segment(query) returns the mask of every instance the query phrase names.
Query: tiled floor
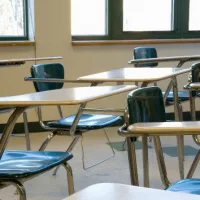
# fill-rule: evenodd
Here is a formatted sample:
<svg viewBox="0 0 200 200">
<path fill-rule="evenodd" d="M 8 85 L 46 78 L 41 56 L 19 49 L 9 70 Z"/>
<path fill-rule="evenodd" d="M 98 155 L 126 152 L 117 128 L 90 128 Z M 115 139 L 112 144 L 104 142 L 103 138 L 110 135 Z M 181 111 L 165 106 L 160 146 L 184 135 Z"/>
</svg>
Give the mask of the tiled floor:
<svg viewBox="0 0 200 200">
<path fill-rule="evenodd" d="M 79 142 L 73 151 L 74 158 L 70 162 L 73 169 L 75 186 L 76 191 L 80 190 L 92 184 L 103 182 L 112 182 L 126 184 L 130 184 L 127 154 L 126 150 L 123 152 L 119 150 L 124 139 L 116 134 L 116 128 L 111 128 L 109 131 L 109 135 L 116 153 L 115 157 L 97 166 L 86 171 L 82 169 L 81 147 Z M 60 168 L 58 172 L 57 176 L 52 176 L 50 172 L 35 178 L 25 183 L 28 199 L 33 200 L 60 200 L 67 196 L 67 186 L 66 177 L 64 169 Z M 91 132 L 84 135 L 84 143 L 86 154 L 87 163 L 90 164 L 97 162 L 106 156 L 112 153 L 107 142 L 103 136 L 102 132 Z M 178 168 L 178 164 L 176 154 L 176 138 L 172 137 L 163 137 L 162 142 L 164 149 L 165 155 L 170 181 L 175 181 L 179 179 Z M 151 187 L 163 189 L 164 187 L 161 183 L 154 151 L 153 143 L 149 143 L 149 154 Z M 185 171 L 187 172 L 198 148 L 194 143 L 191 137 L 187 136 L 185 139 L 185 150 L 186 154 L 185 161 Z M 46 150 L 64 151 L 72 139 L 69 137 L 61 137 L 61 136 L 54 139 Z M 44 139 L 47 135 L 47 133 L 31 133 L 31 144 L 33 150 L 37 150 Z M 18 199 L 18 195 L 14 195 L 15 187 L 10 187 L 0 190 L 0 200 L 13 200 Z M 7 148 L 11 149 L 24 149 L 25 145 L 24 138 L 12 137 Z M 142 185 L 142 164 L 141 143 L 138 141 L 137 148 L 138 163 L 140 184 Z M 198 177 L 200 170 L 198 166 L 194 177 Z"/>
<path fill-rule="evenodd" d="M 163 150 L 164 154 L 165 154 L 172 157 L 177 157 L 178 153 L 177 155 L 177 147 L 175 146 L 169 146 L 167 147 L 163 147 Z M 197 153 L 198 150 L 195 146 L 195 148 L 189 145 L 185 145 L 184 148 L 184 152 L 185 156 L 195 156 Z M 125 141 L 122 141 L 118 142 L 112 142 L 111 144 L 114 149 L 118 151 L 121 151 L 122 150 L 122 146 L 124 142 Z M 137 141 L 135 144 L 136 151 L 137 150 L 141 150 L 142 148 L 142 143 L 141 141 Z M 148 148 L 150 149 L 153 148 L 151 144 L 151 142 L 149 146 L 148 144 Z"/>
</svg>

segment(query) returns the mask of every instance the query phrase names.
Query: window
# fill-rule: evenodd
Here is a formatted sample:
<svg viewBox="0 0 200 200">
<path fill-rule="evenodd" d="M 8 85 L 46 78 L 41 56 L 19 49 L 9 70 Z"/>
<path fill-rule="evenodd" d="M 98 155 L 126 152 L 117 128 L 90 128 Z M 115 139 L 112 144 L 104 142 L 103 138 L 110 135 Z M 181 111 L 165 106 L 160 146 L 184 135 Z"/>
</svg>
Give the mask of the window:
<svg viewBox="0 0 200 200">
<path fill-rule="evenodd" d="M 200 22 L 199 24 L 200 14 L 199 10 L 200 6 L 200 0 L 94 0 L 72 0 L 71 7 L 72 19 L 71 17 L 72 31 L 72 40 L 95 40 L 104 39 L 113 40 L 150 39 L 165 39 L 196 38 L 200 38 Z"/>
<path fill-rule="evenodd" d="M 123 31 L 127 32 L 132 31 L 169 31 L 173 30 L 172 21 L 172 1 L 170 0 L 124 0 L 123 3 Z"/>
<path fill-rule="evenodd" d="M 190 3 L 189 8 L 190 6 L 189 13 L 189 30 L 192 31 L 196 31 L 200 30 L 200 22 L 199 24 L 200 15 L 199 11 L 200 5 L 200 1 L 198 0 L 190 0 Z"/>
<path fill-rule="evenodd" d="M 27 0 L 0 0 L 0 40 L 24 40 L 28 39 L 28 27 L 27 20 L 28 22 L 27 15 L 28 15 L 27 10 Z"/>
<path fill-rule="evenodd" d="M 72 31 L 72 35 L 76 36 L 81 35 L 106 35 L 106 0 L 73 0 L 71 1 L 72 11 Z M 85 5 L 89 5 L 90 6 L 85 8 Z"/>
</svg>

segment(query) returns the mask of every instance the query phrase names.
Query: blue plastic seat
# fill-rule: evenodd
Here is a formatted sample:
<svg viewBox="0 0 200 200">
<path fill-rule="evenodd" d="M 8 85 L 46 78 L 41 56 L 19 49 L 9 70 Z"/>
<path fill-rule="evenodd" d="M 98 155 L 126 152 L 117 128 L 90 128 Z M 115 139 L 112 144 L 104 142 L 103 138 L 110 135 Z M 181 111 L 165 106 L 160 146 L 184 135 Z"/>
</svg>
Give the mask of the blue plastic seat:
<svg viewBox="0 0 200 200">
<path fill-rule="evenodd" d="M 86 114 L 82 114 L 82 115 L 76 128 L 77 131 L 87 131 L 100 129 L 111 126 L 112 124 L 112 126 L 121 122 L 121 117 L 117 116 L 108 115 Z M 70 116 L 63 118 L 57 121 L 48 122 L 47 124 L 49 127 L 60 128 L 70 129 L 76 115 L 70 115 Z"/>
<path fill-rule="evenodd" d="M 184 91 L 178 91 L 179 102 L 180 101 L 188 101 L 189 99 L 189 92 L 186 90 L 182 90 Z M 169 92 L 169 94 L 167 98 L 168 103 L 169 102 L 173 102 L 173 92 Z M 164 92 L 163 93 L 164 95 Z"/>
<path fill-rule="evenodd" d="M 64 80 L 64 68 L 62 64 L 58 63 L 51 63 L 49 64 L 43 64 L 33 65 L 31 68 L 31 73 L 32 77 L 30 78 L 41 78 L 45 79 L 49 78 L 58 79 L 62 81 L 60 82 L 38 82 L 34 81 L 34 85 L 35 89 L 37 92 L 50 90 L 60 89 L 64 86 L 62 80 Z M 76 128 L 75 136 L 76 136 L 67 150 L 67 151 L 71 151 L 78 140 L 82 134 L 82 133 L 93 130 L 102 129 L 116 125 L 122 123 L 122 118 L 119 116 L 110 115 L 102 114 L 85 114 L 83 113 L 80 118 L 80 119 Z M 69 132 L 73 122 L 76 115 L 72 115 L 64 117 L 62 113 L 61 118 L 61 119 L 54 121 L 49 122 L 45 124 L 42 122 L 41 111 L 39 111 L 40 124 L 46 129 L 52 130 L 52 132 L 47 138 L 42 145 L 40 149 L 40 150 L 44 150 L 52 138 L 56 135 L 70 135 Z M 83 163 L 83 167 L 86 168 L 84 164 Z M 112 150 L 114 156 L 114 152 L 112 148 Z M 61 112 L 61 107 L 60 110 Z M 107 135 L 106 136 L 108 139 Z M 100 163 L 103 161 L 99 162 Z M 97 164 L 93 165 L 94 166 Z"/>
<path fill-rule="evenodd" d="M 21 151 L 13 150 L 11 151 L 5 151 L 2 158 L 0 162 L 0 177 L 8 179 L 15 178 L 19 179 L 20 178 L 27 178 L 32 176 L 46 171 L 71 159 L 73 157 L 71 153 L 65 152 L 50 152 L 28 151 Z"/>
<path fill-rule="evenodd" d="M 65 152 L 50 152 L 30 151 L 26 151 L 14 150 L 10 151 L 6 150 L 8 151 L 4 151 L 3 155 L 0 161 L 0 182 L 1 188 L 11 185 L 15 185 L 18 191 L 20 196 L 20 200 L 26 200 L 26 194 L 25 189 L 22 183 L 25 181 L 35 177 L 57 166 L 63 165 L 66 170 L 67 174 L 68 184 L 68 190 L 69 194 L 74 193 L 74 189 L 73 176 L 71 168 L 67 162 L 73 157 L 71 153 Z"/>
<path fill-rule="evenodd" d="M 166 190 L 176 192 L 181 192 L 193 194 L 200 195 L 200 179 L 185 179 L 180 181 L 179 181 L 172 184 L 167 188 L 166 189 Z"/>
<path fill-rule="evenodd" d="M 157 52 L 155 48 L 151 47 L 137 47 L 133 49 L 133 50 L 134 59 L 142 59 L 153 58 L 157 58 Z M 188 101 L 189 99 L 189 92 L 186 90 L 182 91 L 178 91 L 178 95 L 179 99 L 180 102 L 184 101 Z M 158 63 L 156 62 L 154 63 L 149 63 L 135 64 L 136 67 L 154 67 L 158 66 Z M 170 92 L 168 96 L 167 97 L 166 101 L 166 105 L 170 105 L 173 104 L 173 92 Z M 165 93 L 166 92 L 163 92 L 163 96 Z"/>
</svg>

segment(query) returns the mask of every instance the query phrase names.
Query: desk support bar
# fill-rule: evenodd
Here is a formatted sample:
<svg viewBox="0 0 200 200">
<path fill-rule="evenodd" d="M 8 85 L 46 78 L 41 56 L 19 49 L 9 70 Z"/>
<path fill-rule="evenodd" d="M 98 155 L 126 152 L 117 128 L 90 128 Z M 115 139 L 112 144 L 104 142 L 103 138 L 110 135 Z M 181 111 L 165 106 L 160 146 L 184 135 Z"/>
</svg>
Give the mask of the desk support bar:
<svg viewBox="0 0 200 200">
<path fill-rule="evenodd" d="M 25 81 L 40 82 L 49 82 L 54 83 L 52 82 L 57 83 L 57 82 L 60 83 L 91 83 L 91 81 L 73 80 L 60 79 L 52 78 L 39 78 L 25 77 L 24 79 Z"/>
<path fill-rule="evenodd" d="M 181 66 L 186 62 L 188 62 L 192 59 L 184 59 L 182 60 L 178 63 L 177 68 L 183 67 Z"/>
<path fill-rule="evenodd" d="M 180 178 L 183 179 L 184 177 L 184 137 L 181 135 L 177 135 L 177 146 L 179 165 Z M 177 81 L 176 77 L 172 77 L 173 85 L 174 104 L 174 109 L 175 119 L 176 121 L 180 121 L 180 111 L 178 103 L 178 88 Z"/>
<path fill-rule="evenodd" d="M 26 107 L 21 107 L 23 108 L 16 108 L 12 114 L 9 118 L 7 124 L 4 129 L 3 132 L 3 134 L 0 141 L 0 159 L 2 158 L 3 154 L 8 142 L 11 132 L 12 132 L 15 125 L 15 123 L 20 115 L 25 111 Z"/>
<path fill-rule="evenodd" d="M 171 80 L 165 92 L 163 99 L 164 100 L 164 104 L 165 104 L 170 91 L 171 91 L 171 90 L 173 86 L 173 80 Z"/>
<path fill-rule="evenodd" d="M 187 177 L 186 176 L 187 179 L 192 178 L 193 175 L 199 162 L 200 158 L 200 150 L 199 150 L 196 155 L 192 164 L 189 170 Z"/>
<path fill-rule="evenodd" d="M 154 136 L 153 138 L 154 142 L 156 155 L 159 169 L 161 179 L 163 184 L 167 187 L 171 184 L 168 179 L 167 176 L 167 172 L 164 158 L 162 149 L 161 144 L 160 137 L 158 136 Z"/>
<path fill-rule="evenodd" d="M 70 135 L 73 136 L 75 136 L 76 127 L 78 123 L 83 112 L 83 108 L 85 107 L 87 103 L 82 103 L 84 104 L 81 104 L 76 115 L 71 127 L 70 131 Z"/>
<path fill-rule="evenodd" d="M 132 143 L 131 138 L 127 138 L 128 156 L 129 162 L 129 166 L 131 177 L 130 176 L 131 180 L 131 185 L 138 186 L 139 186 L 138 174 L 137 167 L 137 162 L 135 148 L 134 140 Z"/>
<path fill-rule="evenodd" d="M 78 123 L 83 112 L 83 109 L 86 107 L 87 103 L 82 103 L 84 104 L 81 104 L 76 115 L 71 127 L 70 131 L 69 131 L 71 136 L 75 136 L 76 127 Z M 91 85 L 92 86 L 90 87 L 95 86 L 99 83 L 92 83 Z"/>
<path fill-rule="evenodd" d="M 148 138 L 147 136 L 143 136 L 142 138 L 142 142 L 143 148 L 142 147 L 143 159 L 143 163 L 144 179 L 144 187 L 149 187 L 149 169 L 148 165 L 149 167 L 148 154 Z"/>
</svg>

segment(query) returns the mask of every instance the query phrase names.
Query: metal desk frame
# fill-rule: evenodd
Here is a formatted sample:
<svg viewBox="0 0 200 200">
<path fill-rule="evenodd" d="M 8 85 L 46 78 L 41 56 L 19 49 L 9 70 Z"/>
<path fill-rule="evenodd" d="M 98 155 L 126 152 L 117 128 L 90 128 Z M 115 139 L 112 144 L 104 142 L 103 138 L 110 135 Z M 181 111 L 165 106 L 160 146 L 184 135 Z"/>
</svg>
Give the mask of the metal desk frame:
<svg viewBox="0 0 200 200">
<path fill-rule="evenodd" d="M 190 72 L 190 68 L 185 69 L 169 68 L 148 68 L 144 67 L 146 68 L 125 68 L 113 70 L 106 72 L 104 72 L 97 74 L 81 77 L 77 80 L 82 81 L 90 81 L 95 83 L 112 82 L 117 82 L 117 84 L 122 84 L 125 82 L 142 82 L 141 87 L 147 87 L 149 83 L 170 78 L 172 78 L 171 79 L 164 98 L 165 100 L 171 88 L 172 87 L 173 87 L 174 99 L 174 105 L 175 119 L 176 121 L 180 121 L 180 116 L 178 100 L 178 88 L 176 76 L 181 74 Z M 131 182 L 132 185 L 139 185 L 138 179 L 139 178 L 135 176 L 133 168 L 137 167 L 137 162 L 133 158 L 131 155 L 131 151 L 135 151 L 130 140 L 130 138 L 127 138 L 128 154 L 129 159 L 129 163 Z M 179 166 L 180 178 L 183 179 L 184 177 L 184 151 L 183 136 L 181 135 L 177 135 L 177 142 L 179 162 Z M 146 79 L 141 77 L 143 76 L 142 75 L 139 77 L 135 77 L 131 79 L 131 75 L 129 74 L 140 74 L 144 73 L 148 74 L 148 70 L 153 72 L 151 73 L 154 74 L 157 71 L 162 71 L 166 69 L 167 70 L 168 69 L 175 70 L 174 74 L 169 72 L 166 76 L 162 76 L 155 78 L 154 79 L 152 74 L 151 80 L 146 77 L 149 75 L 145 75 Z M 144 147 L 147 142 L 147 138 L 143 137 L 142 141 L 144 145 Z M 145 179 L 144 184 L 147 187 L 149 187 L 149 181 Z M 144 159 L 143 167 L 147 164 L 147 160 Z M 148 156 L 148 153 L 146 149 L 143 150 L 146 152 L 146 156 Z M 143 61 L 141 61 L 137 60 L 133 61 L 138 63 Z M 123 76 L 126 76 L 127 74 L 128 78 L 124 78 Z M 161 59 L 154 59 L 154 60 L 158 61 Z M 114 73 L 116 73 L 117 77 L 114 76 Z M 146 59 L 145 62 L 149 61 L 150 60 Z M 198 58 L 200 59 L 200 55 Z M 120 73 L 122 74 L 120 77 Z"/>
</svg>

